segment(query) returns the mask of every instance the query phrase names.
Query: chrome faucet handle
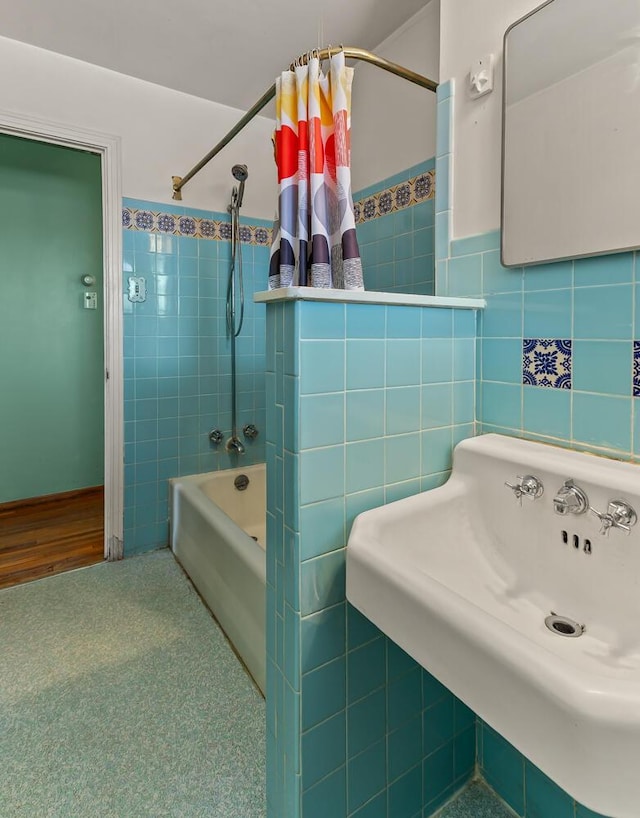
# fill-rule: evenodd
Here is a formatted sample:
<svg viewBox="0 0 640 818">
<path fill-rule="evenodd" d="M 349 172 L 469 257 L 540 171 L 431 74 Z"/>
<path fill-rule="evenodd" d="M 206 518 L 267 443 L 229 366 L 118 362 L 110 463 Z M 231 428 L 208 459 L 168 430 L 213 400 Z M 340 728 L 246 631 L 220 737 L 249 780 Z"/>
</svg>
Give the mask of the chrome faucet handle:
<svg viewBox="0 0 640 818">
<path fill-rule="evenodd" d="M 572 479 L 567 479 L 553 500 L 554 511 L 558 514 L 563 516 L 569 514 L 579 515 L 585 512 L 589 506 L 588 498 L 585 492 L 579 487 L 575 485 Z"/>
<path fill-rule="evenodd" d="M 620 500 L 611 500 L 608 505 L 607 512 L 599 512 L 594 507 L 589 507 L 590 511 L 597 516 L 601 523 L 600 534 L 607 536 L 612 528 L 619 529 L 629 536 L 631 527 L 637 522 L 637 515 L 634 509 L 624 501 Z"/>
<path fill-rule="evenodd" d="M 217 428 L 210 431 L 209 436 L 210 441 L 215 445 L 217 445 L 221 443 L 223 439 L 223 433 Z"/>
<path fill-rule="evenodd" d="M 505 486 L 511 489 L 521 506 L 523 496 L 528 498 L 534 500 L 542 496 L 544 492 L 544 488 L 542 483 L 539 479 L 532 475 L 525 475 L 523 476 L 517 476 L 517 483 L 513 484 L 505 481 Z"/>
<path fill-rule="evenodd" d="M 601 513 L 592 507 L 591 506 L 589 510 L 593 512 L 599 519 L 601 524 L 599 533 L 604 536 L 608 536 L 610 528 L 613 526 L 613 520 L 611 516 L 607 513 Z"/>
<path fill-rule="evenodd" d="M 521 484 L 516 483 L 515 485 L 505 481 L 504 485 L 512 490 L 514 494 L 516 499 L 518 500 L 520 505 L 522 504 L 522 491 Z"/>
<path fill-rule="evenodd" d="M 253 440 L 258 436 L 259 432 L 257 428 L 254 424 L 246 424 L 243 428 L 243 433 L 246 438 Z"/>
</svg>

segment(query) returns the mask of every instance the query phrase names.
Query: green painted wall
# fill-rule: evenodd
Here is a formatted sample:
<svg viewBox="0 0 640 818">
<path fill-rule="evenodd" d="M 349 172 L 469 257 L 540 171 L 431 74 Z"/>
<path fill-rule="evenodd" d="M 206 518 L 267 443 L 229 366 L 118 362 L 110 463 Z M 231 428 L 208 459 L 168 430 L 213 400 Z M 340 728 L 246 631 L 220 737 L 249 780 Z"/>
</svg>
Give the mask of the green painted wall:
<svg viewBox="0 0 640 818">
<path fill-rule="evenodd" d="M 101 206 L 101 161 L 97 155 L 0 134 L 0 502 L 104 484 L 104 475 L 102 221 Z M 87 290 L 98 292 L 98 307 L 96 311 L 83 309 L 83 294 Z M 86 288 L 80 283 L 83 273 L 96 277 L 96 285 Z"/>
</svg>

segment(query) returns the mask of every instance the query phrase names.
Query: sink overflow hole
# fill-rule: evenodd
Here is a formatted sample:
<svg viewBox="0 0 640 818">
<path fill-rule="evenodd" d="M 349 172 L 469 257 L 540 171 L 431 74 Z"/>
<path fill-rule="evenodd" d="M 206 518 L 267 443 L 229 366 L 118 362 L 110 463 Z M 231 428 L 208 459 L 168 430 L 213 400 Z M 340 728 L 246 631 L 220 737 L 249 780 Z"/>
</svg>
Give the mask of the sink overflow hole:
<svg viewBox="0 0 640 818">
<path fill-rule="evenodd" d="M 592 552 L 592 547 L 591 540 L 587 538 L 584 539 L 582 549 L 584 553 L 590 555 Z M 576 533 L 571 536 L 572 545 L 576 550 L 580 550 L 580 538 Z M 569 533 L 565 530 L 561 530 L 561 539 L 563 544 L 568 544 L 569 540 Z"/>
<path fill-rule="evenodd" d="M 545 624 L 548 629 L 554 633 L 561 636 L 577 638 L 583 634 L 585 630 L 585 626 L 580 624 L 569 618 L 552 613 L 545 618 Z"/>
</svg>

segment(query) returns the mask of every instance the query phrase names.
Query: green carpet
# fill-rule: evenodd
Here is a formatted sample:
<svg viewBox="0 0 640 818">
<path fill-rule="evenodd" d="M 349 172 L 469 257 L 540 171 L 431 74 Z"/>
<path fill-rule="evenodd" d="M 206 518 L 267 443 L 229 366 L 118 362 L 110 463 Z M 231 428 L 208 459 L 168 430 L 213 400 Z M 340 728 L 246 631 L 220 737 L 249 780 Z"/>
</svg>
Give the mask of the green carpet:
<svg viewBox="0 0 640 818">
<path fill-rule="evenodd" d="M 445 807 L 433 818 L 515 818 L 515 813 L 486 786 L 483 782 L 475 781 L 452 802 Z"/>
<path fill-rule="evenodd" d="M 180 818 L 264 818 L 264 702 L 209 614 L 168 550 L 109 564 L 101 564 L 0 592 L 0 817 L 5 818 L 125 818 L 173 816 Z"/>
</svg>

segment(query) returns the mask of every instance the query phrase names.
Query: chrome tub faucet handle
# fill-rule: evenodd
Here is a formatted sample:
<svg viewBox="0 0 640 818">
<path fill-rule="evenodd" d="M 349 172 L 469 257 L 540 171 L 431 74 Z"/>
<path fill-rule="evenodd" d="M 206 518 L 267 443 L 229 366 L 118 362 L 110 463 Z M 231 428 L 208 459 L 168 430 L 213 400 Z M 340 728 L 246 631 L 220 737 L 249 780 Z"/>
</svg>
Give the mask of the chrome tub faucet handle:
<svg viewBox="0 0 640 818">
<path fill-rule="evenodd" d="M 221 443 L 223 439 L 223 433 L 219 429 L 215 428 L 209 432 L 209 439 L 215 446 Z"/>
</svg>

